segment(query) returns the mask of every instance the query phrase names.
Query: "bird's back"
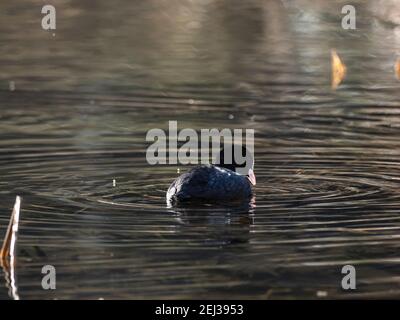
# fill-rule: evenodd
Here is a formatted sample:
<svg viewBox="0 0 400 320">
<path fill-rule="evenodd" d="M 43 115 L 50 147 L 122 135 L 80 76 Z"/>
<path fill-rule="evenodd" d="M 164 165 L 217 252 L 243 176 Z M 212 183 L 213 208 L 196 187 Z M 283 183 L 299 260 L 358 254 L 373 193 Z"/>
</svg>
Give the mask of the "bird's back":
<svg viewBox="0 0 400 320">
<path fill-rule="evenodd" d="M 242 199 L 249 198 L 252 194 L 250 185 L 246 177 L 240 175 L 230 170 L 210 165 L 206 165 L 202 166 L 199 166 L 180 176 L 172 183 L 167 192 L 167 200 L 169 203 L 174 202 L 182 202 L 196 200 L 203 200 L 218 201 Z"/>
</svg>

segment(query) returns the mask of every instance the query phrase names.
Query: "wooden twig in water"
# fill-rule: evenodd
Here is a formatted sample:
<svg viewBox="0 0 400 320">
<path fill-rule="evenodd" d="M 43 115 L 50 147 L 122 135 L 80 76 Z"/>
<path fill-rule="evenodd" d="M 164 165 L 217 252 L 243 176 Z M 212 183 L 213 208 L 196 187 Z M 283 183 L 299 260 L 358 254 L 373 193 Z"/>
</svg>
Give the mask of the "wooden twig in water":
<svg viewBox="0 0 400 320">
<path fill-rule="evenodd" d="M 6 233 L 2 247 L 0 251 L 0 264 L 3 269 L 6 282 L 6 285 L 9 289 L 9 295 L 15 300 L 19 300 L 18 287 L 17 288 L 15 262 L 16 258 L 15 253 L 16 246 L 17 236 L 19 225 L 20 210 L 21 198 L 17 196 Z"/>
<path fill-rule="evenodd" d="M 7 260 L 13 258 L 15 254 L 15 247 L 16 243 L 19 224 L 20 209 L 21 197 L 17 196 L 6 233 L 0 253 L 1 262 L 7 262 Z"/>
</svg>

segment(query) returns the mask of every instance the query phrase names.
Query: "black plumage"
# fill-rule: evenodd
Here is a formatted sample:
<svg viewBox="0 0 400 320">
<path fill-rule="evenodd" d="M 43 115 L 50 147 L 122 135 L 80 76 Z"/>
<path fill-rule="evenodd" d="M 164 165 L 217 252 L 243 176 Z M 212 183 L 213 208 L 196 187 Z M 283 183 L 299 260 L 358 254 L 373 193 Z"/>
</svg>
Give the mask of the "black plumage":
<svg viewBox="0 0 400 320">
<path fill-rule="evenodd" d="M 240 175 L 233 171 L 228 169 L 212 165 L 202 165 L 194 168 L 188 172 L 180 176 L 172 183 L 167 192 L 167 202 L 171 204 L 196 201 L 212 201 L 243 200 L 251 198 L 252 190 L 249 179 L 245 176 Z"/>
</svg>

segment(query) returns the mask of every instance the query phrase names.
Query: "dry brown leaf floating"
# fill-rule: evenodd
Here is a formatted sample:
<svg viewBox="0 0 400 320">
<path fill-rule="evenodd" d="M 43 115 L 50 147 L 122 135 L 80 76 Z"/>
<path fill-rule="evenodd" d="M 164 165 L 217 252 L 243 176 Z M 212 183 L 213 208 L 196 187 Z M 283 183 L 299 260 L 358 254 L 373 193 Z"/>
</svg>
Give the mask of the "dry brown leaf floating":
<svg viewBox="0 0 400 320">
<path fill-rule="evenodd" d="M 400 58 L 398 58 L 395 64 L 395 74 L 397 79 L 400 80 Z"/>
<path fill-rule="evenodd" d="M 343 63 L 335 50 L 331 50 L 331 64 L 332 76 L 331 85 L 333 90 L 335 90 L 340 84 L 346 75 L 346 69 L 347 71 L 345 64 Z"/>
</svg>

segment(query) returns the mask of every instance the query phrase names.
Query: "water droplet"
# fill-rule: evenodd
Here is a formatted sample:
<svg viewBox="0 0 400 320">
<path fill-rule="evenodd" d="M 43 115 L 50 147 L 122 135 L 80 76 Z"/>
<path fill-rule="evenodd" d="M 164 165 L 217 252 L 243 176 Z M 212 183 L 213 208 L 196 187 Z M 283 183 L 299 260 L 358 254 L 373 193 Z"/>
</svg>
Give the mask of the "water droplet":
<svg viewBox="0 0 400 320">
<path fill-rule="evenodd" d="M 11 91 L 15 91 L 16 88 L 15 83 L 14 81 L 9 81 L 9 90 Z"/>
<path fill-rule="evenodd" d="M 327 297 L 328 295 L 327 291 L 317 291 L 316 295 L 318 296 L 316 297 Z"/>
</svg>

